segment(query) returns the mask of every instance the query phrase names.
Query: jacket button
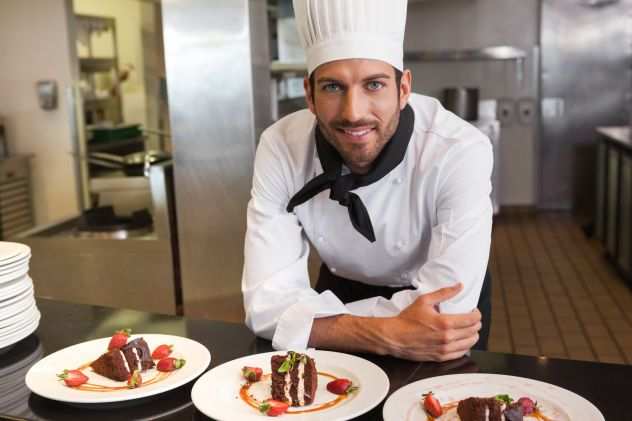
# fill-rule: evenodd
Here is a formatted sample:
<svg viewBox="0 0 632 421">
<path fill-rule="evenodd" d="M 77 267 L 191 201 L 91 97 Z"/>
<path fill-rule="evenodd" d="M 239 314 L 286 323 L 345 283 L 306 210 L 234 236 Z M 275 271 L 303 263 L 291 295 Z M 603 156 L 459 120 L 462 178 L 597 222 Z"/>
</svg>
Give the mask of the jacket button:
<svg viewBox="0 0 632 421">
<path fill-rule="evenodd" d="M 317 241 L 321 243 L 324 242 L 324 238 L 323 236 L 319 236 L 317 239 Z"/>
<path fill-rule="evenodd" d="M 330 272 L 335 273 L 336 273 L 337 269 L 333 267 L 331 269 L 330 267 Z"/>
<path fill-rule="evenodd" d="M 394 179 L 393 182 L 395 184 L 401 184 L 402 182 L 402 178 L 398 177 Z"/>
</svg>

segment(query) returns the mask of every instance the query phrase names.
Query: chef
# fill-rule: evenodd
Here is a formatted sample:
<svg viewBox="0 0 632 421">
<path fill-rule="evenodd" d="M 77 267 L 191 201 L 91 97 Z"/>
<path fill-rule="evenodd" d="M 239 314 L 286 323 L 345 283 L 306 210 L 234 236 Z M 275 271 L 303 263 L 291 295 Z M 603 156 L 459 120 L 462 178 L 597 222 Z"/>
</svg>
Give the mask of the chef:
<svg viewBox="0 0 632 421">
<path fill-rule="evenodd" d="M 475 128 L 443 108 L 436 99 L 411 93 L 412 74 L 403 67 L 403 44 L 407 0 L 293 0 L 299 34 L 306 53 L 308 74 L 304 83 L 308 108 L 281 119 L 263 132 L 256 154 L 251 199 L 248 206 L 242 286 L 247 324 L 255 334 L 272 340 L 275 349 L 301 349 L 313 347 L 355 352 L 368 352 L 420 361 L 442 361 L 459 358 L 475 346 L 484 350 L 489 330 L 489 278 L 486 273 L 489 254 L 492 220 L 491 191 L 492 151 L 489 139 Z M 315 288 L 311 287 L 307 266 L 311 243 L 323 262 Z"/>
</svg>

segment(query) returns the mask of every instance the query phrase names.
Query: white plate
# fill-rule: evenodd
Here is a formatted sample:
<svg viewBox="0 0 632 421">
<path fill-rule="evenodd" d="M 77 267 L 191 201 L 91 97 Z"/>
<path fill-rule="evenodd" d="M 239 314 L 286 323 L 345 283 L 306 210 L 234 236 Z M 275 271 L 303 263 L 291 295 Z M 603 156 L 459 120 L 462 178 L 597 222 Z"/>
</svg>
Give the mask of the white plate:
<svg viewBox="0 0 632 421">
<path fill-rule="evenodd" d="M 14 301 L 7 305 L 3 306 L 0 301 L 0 320 L 13 316 L 27 310 L 30 306 L 34 305 L 35 301 L 32 288 L 29 288 L 28 290 L 15 297 Z"/>
<path fill-rule="evenodd" d="M 10 298 L 14 296 L 18 295 L 27 289 L 32 282 L 28 275 L 26 275 L 7 283 L 0 285 L 0 301 Z"/>
<path fill-rule="evenodd" d="M 422 394 L 432 391 L 443 405 L 470 397 L 489 397 L 501 394 L 507 394 L 516 400 L 524 396 L 528 397 L 537 402 L 544 416 L 556 421 L 604 421 L 604 417 L 596 407 L 588 401 L 575 393 L 551 384 L 526 378 L 503 375 L 472 373 L 468 374 L 458 374 L 427 378 L 410 384 L 399 389 L 388 398 L 383 409 L 383 417 L 385 421 L 409 421 L 425 419 L 426 415 L 420 403 Z M 437 420 L 444 421 L 459 421 L 455 408 Z M 536 421 L 534 417 L 526 416 L 524 421 Z"/>
<path fill-rule="evenodd" d="M 26 375 L 26 384 L 31 391 L 46 398 L 59 401 L 82 404 L 96 404 L 127 401 L 154 395 L 168 391 L 190 382 L 206 370 L 211 360 L 211 356 L 208 349 L 200 343 L 187 338 L 177 336 L 157 334 L 134 334 L 131 338 L 143 337 L 147 343 L 151 351 L 160 344 L 173 344 L 173 350 L 172 357 L 183 358 L 187 361 L 183 367 L 172 372 L 169 376 L 158 382 L 134 389 L 125 389 L 108 392 L 87 391 L 68 387 L 62 382 L 58 380 L 57 375 L 65 369 L 75 369 L 96 359 L 106 351 L 110 338 L 103 338 L 82 343 L 68 347 L 49 355 L 35 364 Z M 89 383 L 107 386 L 125 386 L 126 382 L 117 382 L 106 378 L 94 372 L 88 367 L 83 372 L 90 378 Z M 145 380 L 153 378 L 159 372 L 154 368 L 141 373 Z"/>
<path fill-rule="evenodd" d="M 33 312 L 28 312 L 23 313 L 21 318 L 18 318 L 14 324 L 0 328 L 0 342 L 2 342 L 5 338 L 13 335 L 22 330 L 27 326 L 37 319 L 38 320 L 40 319 L 41 315 L 36 308 Z"/>
<path fill-rule="evenodd" d="M 12 260 L 18 257 L 30 256 L 31 252 L 28 246 L 20 243 L 0 241 L 0 264 L 3 264 Z"/>
<path fill-rule="evenodd" d="M 25 260 L 27 261 L 22 261 L 6 266 L 0 266 L 0 275 L 4 276 L 10 274 L 14 272 L 22 271 L 24 268 L 28 268 L 29 266 L 29 260 Z"/>
<path fill-rule="evenodd" d="M 28 273 L 29 269 L 28 265 L 16 271 L 4 275 L 0 275 L 0 284 L 6 283 L 22 277 Z"/>
<path fill-rule="evenodd" d="M 366 413 L 379 404 L 389 391 L 389 379 L 381 368 L 369 361 L 352 355 L 328 351 L 310 350 L 307 353 L 314 358 L 318 373 L 328 373 L 338 377 L 350 379 L 360 389 L 337 405 L 317 412 L 289 415 L 285 416 L 295 421 L 322 420 L 333 421 L 350 419 Z M 261 367 L 265 374 L 270 372 L 270 360 L 272 355 L 285 355 L 284 350 L 248 356 L 230 361 L 214 368 L 202 376 L 195 384 L 192 390 L 192 402 L 205 415 L 218 420 L 260 420 L 268 418 L 239 398 L 240 388 L 245 383 L 241 375 L 241 369 L 245 366 Z M 326 384 L 332 379 L 319 375 L 317 393 L 314 405 L 334 399 L 338 396 L 327 391 Z M 254 385 L 248 392 L 261 399 L 270 398 L 270 381 L 263 380 Z M 252 391 L 256 385 L 258 390 Z"/>
<path fill-rule="evenodd" d="M 0 319 L 0 330 L 17 324 L 21 321 L 27 318 L 30 318 L 38 311 L 35 303 L 33 300 L 27 308 L 9 317 Z"/>
<path fill-rule="evenodd" d="M 2 348 L 8 347 L 20 341 L 28 336 L 36 330 L 39 324 L 40 317 L 38 317 L 33 319 L 30 323 L 21 328 L 20 330 L 13 333 L 4 337 L 0 338 L 0 354 Z"/>
<path fill-rule="evenodd" d="M 15 304 L 29 297 L 29 296 L 33 296 L 33 286 L 31 283 L 25 290 L 14 296 L 9 298 L 4 299 L 0 301 L 0 314 L 4 314 L 3 312 Z"/>
</svg>

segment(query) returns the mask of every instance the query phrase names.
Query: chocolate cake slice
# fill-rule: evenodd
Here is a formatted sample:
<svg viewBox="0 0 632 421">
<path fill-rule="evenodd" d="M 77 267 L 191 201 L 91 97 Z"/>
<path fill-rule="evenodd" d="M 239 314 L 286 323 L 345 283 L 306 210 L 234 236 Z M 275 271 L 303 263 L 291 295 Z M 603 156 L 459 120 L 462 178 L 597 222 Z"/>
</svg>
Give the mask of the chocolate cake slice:
<svg viewBox="0 0 632 421">
<path fill-rule="evenodd" d="M 290 351 L 285 355 L 276 355 L 271 357 L 272 381 L 272 398 L 276 400 L 287 402 L 292 406 L 302 406 L 311 404 L 315 398 L 317 387 L 317 372 L 314 360 L 306 355 Z"/>
<path fill-rule="evenodd" d="M 502 421 L 501 414 L 501 402 L 494 398 L 483 398 L 471 397 L 460 401 L 457 408 L 457 412 L 461 421 Z"/>
<path fill-rule="evenodd" d="M 90 365 L 95 372 L 113 380 L 120 381 L 126 381 L 130 375 L 130 367 L 126 358 L 122 351 L 119 349 L 114 349 L 102 355 Z"/>
<path fill-rule="evenodd" d="M 135 370 L 144 371 L 153 367 L 154 363 L 151 357 L 151 353 L 147 344 L 143 338 L 136 338 L 125 345 L 121 349 L 127 360 L 132 371 Z"/>
</svg>

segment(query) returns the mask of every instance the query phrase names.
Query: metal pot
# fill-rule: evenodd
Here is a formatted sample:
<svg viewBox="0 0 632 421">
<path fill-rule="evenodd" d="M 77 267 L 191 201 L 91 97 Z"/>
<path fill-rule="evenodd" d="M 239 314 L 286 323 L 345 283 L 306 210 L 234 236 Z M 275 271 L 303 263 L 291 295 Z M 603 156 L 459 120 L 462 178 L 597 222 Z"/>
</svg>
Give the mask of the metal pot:
<svg viewBox="0 0 632 421">
<path fill-rule="evenodd" d="M 474 87 L 452 87 L 443 89 L 443 106 L 465 120 L 470 121 L 478 120 L 479 89 Z"/>
</svg>

